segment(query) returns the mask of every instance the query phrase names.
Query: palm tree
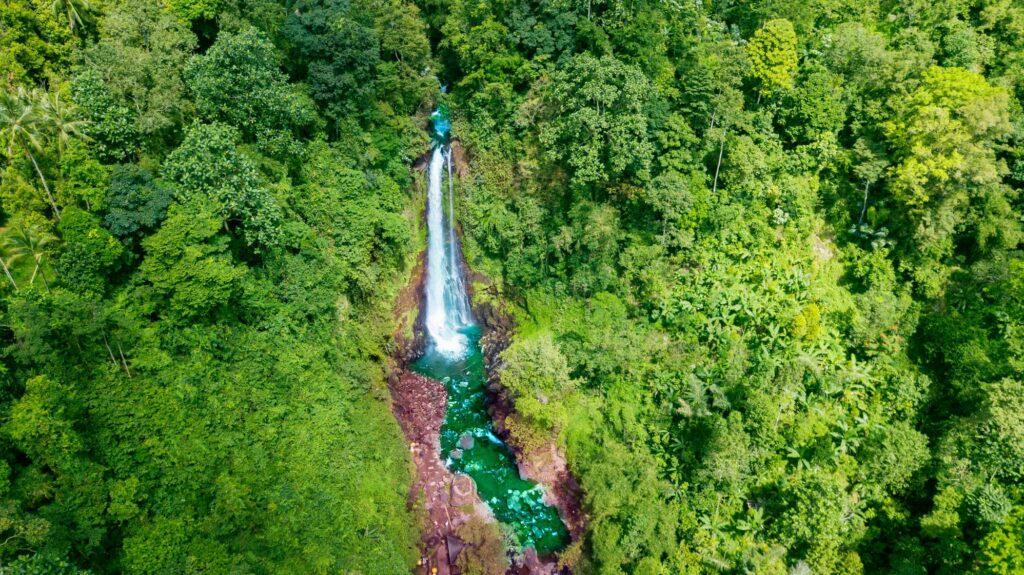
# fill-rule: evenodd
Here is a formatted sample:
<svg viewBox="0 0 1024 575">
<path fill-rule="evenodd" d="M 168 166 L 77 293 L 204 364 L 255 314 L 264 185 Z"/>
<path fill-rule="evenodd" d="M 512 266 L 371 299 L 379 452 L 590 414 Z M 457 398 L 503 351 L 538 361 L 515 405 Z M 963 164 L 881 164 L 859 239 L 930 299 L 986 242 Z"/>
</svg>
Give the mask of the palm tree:
<svg viewBox="0 0 1024 575">
<path fill-rule="evenodd" d="M 6 151 L 9 161 L 13 160 L 16 149 L 24 153 L 31 162 L 42 184 L 48 200 L 58 220 L 60 220 L 60 213 L 45 177 L 36 160 L 32 150 L 39 151 L 42 147 L 42 139 L 47 133 L 45 117 L 35 102 L 36 94 L 19 87 L 16 93 L 3 92 L 0 96 L 0 140 L 6 143 Z"/>
<path fill-rule="evenodd" d="M 48 245 L 56 240 L 55 236 L 50 233 L 37 223 L 26 227 L 20 224 L 15 226 L 1 229 L 2 239 L 0 243 L 8 262 L 12 265 L 23 259 L 31 259 L 34 263 L 34 268 L 30 280 L 30 285 L 34 283 L 37 273 L 42 279 L 48 290 L 48 284 L 45 277 L 45 273 L 39 274 L 46 251 L 45 250 Z"/>
<path fill-rule="evenodd" d="M 42 94 L 40 101 L 40 108 L 43 122 L 52 136 L 57 137 L 58 155 L 61 156 L 71 139 L 75 138 L 86 141 L 90 139 L 85 133 L 85 127 L 89 124 L 88 120 L 81 118 L 78 107 L 72 102 L 68 102 L 62 98 L 60 89 L 55 89 Z"/>
<path fill-rule="evenodd" d="M 0 257 L 0 267 L 1 265 L 6 276 L 16 291 L 19 289 L 12 275 L 6 262 Z"/>
<path fill-rule="evenodd" d="M 85 132 L 85 128 L 91 122 L 81 117 L 79 108 L 73 103 L 62 97 L 62 93 L 59 87 L 43 93 L 39 100 L 39 108 L 46 130 L 50 136 L 56 139 L 57 147 L 58 163 L 61 163 L 65 149 L 73 138 L 85 141 L 91 140 Z M 62 172 L 58 171 L 61 183 L 63 183 Z"/>
<path fill-rule="evenodd" d="M 51 4 L 51 9 L 56 17 L 66 16 L 69 24 L 69 28 L 74 32 L 76 25 L 80 26 L 84 25 L 82 15 L 91 10 L 91 6 L 87 0 L 53 0 Z"/>
</svg>

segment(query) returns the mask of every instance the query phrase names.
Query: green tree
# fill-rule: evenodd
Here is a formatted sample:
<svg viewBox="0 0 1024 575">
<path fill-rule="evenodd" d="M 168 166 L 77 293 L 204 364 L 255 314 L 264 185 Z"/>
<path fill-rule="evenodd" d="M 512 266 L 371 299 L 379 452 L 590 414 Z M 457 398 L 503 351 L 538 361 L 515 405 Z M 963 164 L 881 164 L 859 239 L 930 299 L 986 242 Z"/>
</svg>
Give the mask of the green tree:
<svg viewBox="0 0 1024 575">
<path fill-rule="evenodd" d="M 795 89 L 787 93 L 783 100 L 783 106 L 779 112 L 779 122 L 783 127 L 788 140 L 797 144 L 807 144 L 836 137 L 845 122 L 846 103 L 842 100 L 843 91 L 841 79 L 821 68 L 812 68 L 801 73 L 800 81 Z"/>
<path fill-rule="evenodd" d="M 5 275 L 12 286 L 16 291 L 19 289 L 17 284 L 11 272 L 8 261 L 4 260 L 10 256 L 3 255 L 5 256 L 0 257 L 0 265 L 3 268 Z"/>
<path fill-rule="evenodd" d="M 899 114 L 884 127 L 895 152 L 897 162 L 890 170 L 889 190 L 899 210 L 900 234 L 907 239 L 903 261 L 925 294 L 934 295 L 940 293 L 952 268 L 950 259 L 955 249 L 966 242 L 982 252 L 998 247 L 1015 245 L 1020 239 L 1020 227 L 1013 216 L 1009 201 L 1014 193 L 1001 181 L 1006 167 L 997 157 L 996 147 L 1010 131 L 1008 94 L 1003 89 L 991 86 L 981 75 L 961 69 L 933 67 L 923 73 L 920 86 L 898 105 Z"/>
<path fill-rule="evenodd" d="M 65 243 L 56 266 L 62 284 L 73 292 L 102 294 L 109 283 L 106 278 L 118 268 L 124 255 L 124 246 L 105 229 L 101 227 L 99 218 L 78 208 L 70 207 L 65 211 L 65 216 L 58 228 Z"/>
<path fill-rule="evenodd" d="M 6 265 L 15 266 L 19 261 L 28 260 L 32 263 L 33 267 L 28 283 L 32 285 L 42 269 L 44 258 L 47 254 L 47 248 L 58 239 L 37 223 L 27 224 L 20 222 L 15 225 L 0 229 L 0 236 L 2 236 L 2 247 Z M 42 281 L 46 283 L 45 271 L 41 275 Z M 13 278 L 9 278 L 13 282 Z"/>
<path fill-rule="evenodd" d="M 40 109 L 39 94 L 19 88 L 15 93 L 4 91 L 0 96 L 0 137 L 5 144 L 8 161 L 13 161 L 16 152 L 21 152 L 29 159 L 42 185 L 48 201 L 56 218 L 60 220 L 60 212 L 45 176 L 38 163 L 34 152 L 39 152 L 43 147 L 43 141 L 47 134 L 46 118 Z"/>
<path fill-rule="evenodd" d="M 245 269 L 234 264 L 228 251 L 228 238 L 222 234 L 223 221 L 208 203 L 201 200 L 191 203 L 188 210 L 178 204 L 171 204 L 167 218 L 156 233 L 142 241 L 146 256 L 139 268 L 143 278 L 152 284 L 157 293 L 167 299 L 167 310 L 176 317 L 192 319 L 222 310 L 240 293 L 242 279 L 246 273 Z"/>
<path fill-rule="evenodd" d="M 1024 506 L 1017 506 L 1014 510 L 1013 514 L 1004 525 L 988 534 L 980 543 L 980 550 L 982 559 L 980 572 L 990 575 L 1013 575 L 1024 571 Z"/>
<path fill-rule="evenodd" d="M 301 0 L 285 22 L 283 32 L 292 48 L 291 67 L 308 83 L 311 95 L 326 111 L 326 115 L 336 123 L 343 122 L 346 115 L 356 113 L 373 97 L 375 72 L 381 58 L 379 37 L 373 26 L 373 14 L 363 2 L 341 2 L 337 0 Z"/>
<path fill-rule="evenodd" d="M 83 15 L 87 16 L 92 9 L 91 4 L 86 0 L 52 0 L 51 7 L 52 11 L 57 17 L 66 17 L 70 31 L 75 31 L 76 26 L 80 27 L 84 25 L 84 20 Z"/>
<path fill-rule="evenodd" d="M 29 380 L 26 384 L 26 393 L 14 404 L 9 420 L 5 425 L 5 431 L 25 453 L 41 464 L 48 465 L 57 470 L 64 470 L 73 466 L 73 461 L 84 444 L 74 428 L 74 411 L 82 407 L 72 388 L 54 381 L 43 375 Z"/>
<path fill-rule="evenodd" d="M 49 78 L 66 76 L 68 69 L 74 62 L 76 49 L 80 41 L 65 22 L 63 14 L 58 14 L 48 8 L 47 3 L 28 0 L 13 0 L 0 6 L 0 19 L 3 23 L 3 33 L 0 37 L 0 68 L 3 72 L 4 89 L 11 89 L 18 85 L 41 85 L 48 82 Z"/>
<path fill-rule="evenodd" d="M 566 423 L 567 417 L 565 410 L 565 399 L 575 391 L 576 383 L 571 377 L 567 361 L 548 333 L 535 337 L 518 341 L 502 353 L 502 360 L 506 363 L 502 373 L 502 383 L 511 393 L 518 412 L 544 431 L 549 431 Z"/>
<path fill-rule="evenodd" d="M 314 125 L 315 111 L 287 82 L 285 75 L 280 71 L 274 46 L 257 30 L 251 28 L 236 34 L 226 32 L 219 35 L 217 41 L 205 54 L 195 57 L 184 71 L 184 79 L 195 100 L 196 110 L 204 120 L 226 123 L 239 129 L 244 139 L 256 143 L 261 148 L 280 155 L 296 154 L 293 136 Z"/>
<path fill-rule="evenodd" d="M 774 19 L 768 21 L 754 33 L 747 45 L 747 53 L 751 61 L 751 72 L 758 83 L 760 96 L 769 96 L 781 90 L 789 90 L 792 86 L 798 68 L 797 39 L 792 23 L 784 19 Z"/>
<path fill-rule="evenodd" d="M 158 4 L 142 0 L 128 0 L 113 8 L 101 21 L 99 42 L 81 51 L 85 66 L 78 78 L 85 78 L 88 84 L 75 93 L 78 103 L 89 110 L 93 121 L 101 124 L 100 133 L 105 135 L 119 159 L 128 157 L 136 132 L 150 148 L 161 149 L 191 112 L 192 106 L 187 98 L 182 72 L 196 48 L 197 42 L 195 35 L 173 15 L 168 13 Z M 124 124 L 130 117 L 135 127 L 130 130 Z M 114 98 L 113 107 L 108 109 L 110 97 Z"/>
<path fill-rule="evenodd" d="M 137 240 L 143 234 L 153 231 L 164 218 L 171 199 L 171 190 L 157 182 L 149 171 L 134 164 L 127 164 L 114 167 L 105 201 L 108 208 L 104 223 L 108 230 L 117 237 L 123 240 Z"/>
<path fill-rule="evenodd" d="M 56 140 L 58 154 L 59 158 L 73 139 L 82 140 L 88 140 L 87 132 L 89 123 L 88 119 L 82 117 L 81 110 L 72 102 L 67 101 L 59 87 L 41 94 L 38 104 L 43 118 L 52 137 Z"/>
<path fill-rule="evenodd" d="M 169 0 L 167 8 L 170 12 L 178 17 L 182 22 L 187 23 L 200 19 L 209 20 L 213 20 L 217 15 L 221 8 L 222 3 L 221 0 Z"/>
<path fill-rule="evenodd" d="M 101 210 L 105 208 L 104 197 L 110 178 L 110 168 L 102 163 L 96 156 L 91 146 L 80 140 L 74 140 L 68 148 L 59 157 L 59 178 L 57 190 L 58 197 L 63 205 L 78 205 L 90 210 Z"/>
<path fill-rule="evenodd" d="M 62 495 L 55 498 L 54 493 L 44 494 L 37 499 L 40 515 L 56 520 L 69 528 L 67 534 L 59 539 L 53 536 L 47 543 L 52 550 L 60 549 L 60 542 L 75 548 L 78 553 L 89 553 L 97 548 L 106 531 L 102 515 L 108 495 L 103 481 L 103 468 L 87 457 L 87 441 L 83 436 L 81 425 L 84 406 L 81 395 L 75 386 L 63 383 L 47 376 L 29 378 L 25 385 L 25 393 L 11 405 L 9 417 L 2 428 L 30 463 L 19 466 L 18 473 L 37 486 L 49 484 Z"/>
<path fill-rule="evenodd" d="M 649 82 L 639 70 L 611 56 L 596 58 L 585 52 L 575 57 L 554 74 L 544 95 L 549 117 L 540 124 L 539 137 L 550 160 L 563 161 L 570 170 L 572 183 L 579 186 L 604 185 L 623 182 L 642 182 L 648 179 L 654 152 L 645 112 L 651 93 Z"/>
<path fill-rule="evenodd" d="M 63 559 L 57 559 L 40 554 L 23 556 L 3 566 L 4 571 L 13 575 L 90 575 L 92 571 L 80 569 Z"/>
<path fill-rule="evenodd" d="M 457 563 L 461 570 L 468 575 L 500 575 L 507 572 L 508 565 L 499 531 L 493 523 L 485 521 L 477 515 L 472 515 L 468 521 L 458 529 L 458 534 L 460 538 L 466 545 L 458 556 Z"/>
<path fill-rule="evenodd" d="M 409 241 L 409 222 L 398 213 L 405 199 L 397 183 L 378 173 L 368 175 L 346 166 L 346 156 L 339 148 L 320 143 L 311 145 L 302 175 L 304 182 L 289 201 L 290 207 L 323 238 L 329 238 L 338 251 L 336 260 L 343 268 L 338 279 L 343 281 L 351 295 L 364 299 L 374 293 L 385 274 L 403 261 Z"/>
<path fill-rule="evenodd" d="M 101 158 L 107 161 L 122 161 L 132 157 L 139 143 L 139 135 L 136 125 L 136 120 L 131 110 L 119 101 L 104 83 L 98 72 L 92 69 L 88 69 L 73 80 L 71 87 L 72 97 L 82 110 L 84 115 L 89 121 L 84 130 Z"/>
<path fill-rule="evenodd" d="M 195 124 L 187 132 L 181 145 L 165 159 L 162 170 L 164 176 L 175 185 L 175 197 L 184 202 L 198 200 L 212 203 L 229 228 L 233 225 L 241 226 L 241 234 L 248 245 L 258 250 L 271 247 L 278 242 L 281 210 L 263 182 L 253 162 L 235 147 L 240 134 L 235 128 L 221 124 Z"/>
</svg>

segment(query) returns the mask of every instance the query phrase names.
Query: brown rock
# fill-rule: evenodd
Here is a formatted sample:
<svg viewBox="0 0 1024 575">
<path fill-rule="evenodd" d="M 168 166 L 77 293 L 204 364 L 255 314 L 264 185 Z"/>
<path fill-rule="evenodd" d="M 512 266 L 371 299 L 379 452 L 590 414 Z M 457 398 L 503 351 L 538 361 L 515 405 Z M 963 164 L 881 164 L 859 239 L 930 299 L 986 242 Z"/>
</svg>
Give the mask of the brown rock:
<svg viewBox="0 0 1024 575">
<path fill-rule="evenodd" d="M 474 504 L 478 498 L 474 481 L 467 475 L 459 474 L 454 476 L 451 491 L 451 501 L 452 505 L 458 507 Z"/>
</svg>

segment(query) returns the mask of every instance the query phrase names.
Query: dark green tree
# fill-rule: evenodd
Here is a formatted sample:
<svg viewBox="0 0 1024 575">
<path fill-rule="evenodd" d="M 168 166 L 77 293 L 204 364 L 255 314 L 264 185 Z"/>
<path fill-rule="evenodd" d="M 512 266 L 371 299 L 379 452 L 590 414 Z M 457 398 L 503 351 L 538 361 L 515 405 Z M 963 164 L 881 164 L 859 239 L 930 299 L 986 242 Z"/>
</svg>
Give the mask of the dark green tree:
<svg viewBox="0 0 1024 575">
<path fill-rule="evenodd" d="M 248 245 L 258 250 L 275 246 L 279 237 L 280 209 L 264 183 L 252 161 L 235 147 L 240 135 L 235 128 L 221 124 L 195 124 L 188 131 L 182 144 L 165 159 L 162 169 L 163 176 L 173 183 L 175 197 L 185 203 L 196 201 L 214 206 L 227 228 L 237 227 Z"/>
<path fill-rule="evenodd" d="M 561 70 L 555 73 L 544 95 L 549 115 L 540 126 L 539 137 L 548 158 L 565 163 L 571 174 L 572 184 L 579 186 L 605 186 L 610 183 L 643 182 L 649 177 L 654 152 L 645 111 L 650 101 L 651 89 L 649 82 L 639 70 L 608 55 L 599 59 L 585 53 L 575 57 Z"/>
<path fill-rule="evenodd" d="M 197 113 L 207 121 L 224 123 L 238 128 L 244 140 L 256 143 L 261 149 L 278 156 L 296 155 L 301 151 L 294 137 L 315 126 L 316 115 L 310 103 L 294 88 L 288 85 L 286 77 L 280 69 L 274 46 L 257 30 L 250 28 L 236 34 L 222 33 L 212 47 L 202 56 L 196 56 L 184 71 L 183 77 L 194 99 Z"/>
</svg>

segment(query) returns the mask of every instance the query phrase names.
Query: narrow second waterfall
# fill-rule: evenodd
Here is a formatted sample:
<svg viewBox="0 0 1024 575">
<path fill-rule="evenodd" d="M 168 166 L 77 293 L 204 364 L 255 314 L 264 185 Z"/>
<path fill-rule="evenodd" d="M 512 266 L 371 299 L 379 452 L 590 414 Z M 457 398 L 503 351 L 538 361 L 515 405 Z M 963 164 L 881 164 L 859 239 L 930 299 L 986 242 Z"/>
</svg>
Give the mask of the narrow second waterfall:
<svg viewBox="0 0 1024 575">
<path fill-rule="evenodd" d="M 474 480 L 479 496 L 489 507 L 498 521 L 508 527 L 519 548 L 534 547 L 540 555 L 558 551 L 568 543 L 568 533 L 555 508 L 545 504 L 543 487 L 520 476 L 514 457 L 508 447 L 494 434 L 486 403 L 487 375 L 479 342 L 481 331 L 474 321 L 466 289 L 455 222 L 450 148 L 445 144 L 448 133 L 448 118 L 442 109 L 433 116 L 436 144 L 430 161 L 427 205 L 428 239 L 425 315 L 428 340 L 424 356 L 413 365 L 417 372 L 442 382 L 448 393 L 446 415 L 440 434 L 441 452 L 446 466 L 454 473 L 467 475 Z M 444 197 L 446 188 L 448 192 L 447 203 Z"/>
</svg>

